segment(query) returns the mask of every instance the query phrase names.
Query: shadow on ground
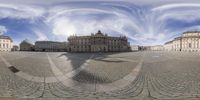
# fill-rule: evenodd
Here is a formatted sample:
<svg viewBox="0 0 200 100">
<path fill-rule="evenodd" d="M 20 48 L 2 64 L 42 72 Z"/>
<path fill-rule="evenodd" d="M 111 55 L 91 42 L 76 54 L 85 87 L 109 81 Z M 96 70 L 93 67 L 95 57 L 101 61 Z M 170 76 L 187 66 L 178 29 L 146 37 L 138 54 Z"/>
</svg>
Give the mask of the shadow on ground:
<svg viewBox="0 0 200 100">
<path fill-rule="evenodd" d="M 81 66 L 85 63 L 86 63 L 87 60 L 90 59 L 97 61 L 107 62 L 111 62 L 118 63 L 125 62 L 127 61 L 119 60 L 115 61 L 109 60 L 105 60 L 105 58 L 110 58 L 109 56 L 117 53 L 64 53 L 60 55 L 57 57 L 65 56 L 70 60 L 73 68 L 73 70 L 75 70 Z M 72 79 L 77 81 L 80 82 L 89 83 L 93 84 L 94 83 L 111 83 L 112 81 L 105 77 L 100 77 L 96 75 L 95 74 L 95 73 L 88 72 L 88 71 L 83 70 L 79 72 L 77 72 L 77 73 Z M 118 52 L 117 54 L 119 54 Z"/>
</svg>

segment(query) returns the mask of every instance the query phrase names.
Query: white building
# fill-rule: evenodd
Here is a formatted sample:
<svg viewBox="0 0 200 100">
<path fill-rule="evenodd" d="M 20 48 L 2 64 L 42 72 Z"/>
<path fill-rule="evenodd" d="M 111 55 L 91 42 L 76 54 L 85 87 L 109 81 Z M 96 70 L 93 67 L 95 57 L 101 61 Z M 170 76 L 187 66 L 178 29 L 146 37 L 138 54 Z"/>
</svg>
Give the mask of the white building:
<svg viewBox="0 0 200 100">
<path fill-rule="evenodd" d="M 192 31 L 188 32 L 185 32 L 181 35 L 183 36 L 178 37 L 173 40 L 169 42 L 165 43 L 164 48 L 165 46 L 165 50 L 170 51 L 194 51 L 192 52 L 196 51 L 200 51 L 200 32 L 198 31 Z"/>
<path fill-rule="evenodd" d="M 164 46 L 162 45 L 155 45 L 157 46 L 152 46 L 151 45 L 150 50 L 155 51 L 164 51 Z"/>
<path fill-rule="evenodd" d="M 164 50 L 167 51 L 172 51 L 173 49 L 172 50 L 173 42 L 174 41 L 168 41 L 170 42 L 166 42 L 164 45 Z"/>
<path fill-rule="evenodd" d="M 131 45 L 131 50 L 134 51 L 139 51 L 139 46 L 137 45 Z"/>
<path fill-rule="evenodd" d="M 12 39 L 8 36 L 0 35 L 0 51 L 11 51 L 12 47 L 13 47 L 13 43 Z"/>
</svg>

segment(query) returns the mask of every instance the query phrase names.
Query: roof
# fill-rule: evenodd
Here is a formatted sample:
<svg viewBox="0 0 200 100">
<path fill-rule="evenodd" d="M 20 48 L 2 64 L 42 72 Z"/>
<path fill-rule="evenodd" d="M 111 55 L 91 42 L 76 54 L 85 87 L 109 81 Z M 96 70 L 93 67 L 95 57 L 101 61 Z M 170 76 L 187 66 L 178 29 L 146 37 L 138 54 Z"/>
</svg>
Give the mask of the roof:
<svg viewBox="0 0 200 100">
<path fill-rule="evenodd" d="M 173 42 L 173 40 L 171 41 L 169 41 L 164 44 L 169 44 Z"/>
<path fill-rule="evenodd" d="M 127 40 L 127 37 L 125 36 L 116 37 L 112 36 L 107 36 L 109 35 L 102 33 L 99 29 L 98 32 L 94 34 L 92 32 L 90 36 L 75 36 L 77 35 L 68 37 L 68 40 L 73 39 L 80 39 L 87 38 L 100 37 L 110 38 L 115 39 L 120 39 Z"/>
<path fill-rule="evenodd" d="M 35 44 L 48 43 L 56 43 L 63 44 L 67 42 L 63 42 L 53 41 L 36 41 Z"/>
<path fill-rule="evenodd" d="M 27 39 L 24 40 L 20 43 L 25 43 L 33 45 L 31 41 Z"/>
<path fill-rule="evenodd" d="M 193 34 L 197 33 L 200 33 L 200 31 L 187 31 L 182 34 L 195 33 Z"/>
<path fill-rule="evenodd" d="M 178 37 L 174 38 L 174 40 L 178 40 L 182 38 L 183 37 Z"/>
<path fill-rule="evenodd" d="M 12 39 L 8 36 L 0 35 L 0 39 L 8 39 L 12 41 Z"/>
<path fill-rule="evenodd" d="M 98 32 L 94 35 L 97 36 L 105 36 L 99 29 Z"/>
<path fill-rule="evenodd" d="M 57 43 L 57 41 L 36 41 L 36 43 Z"/>
</svg>

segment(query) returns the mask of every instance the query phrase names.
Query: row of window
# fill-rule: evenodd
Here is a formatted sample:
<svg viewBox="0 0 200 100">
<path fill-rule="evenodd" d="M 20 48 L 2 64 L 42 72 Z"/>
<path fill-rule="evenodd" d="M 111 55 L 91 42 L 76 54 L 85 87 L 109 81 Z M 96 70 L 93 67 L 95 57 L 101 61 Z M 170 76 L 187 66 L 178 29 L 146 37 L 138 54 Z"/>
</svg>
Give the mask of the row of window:
<svg viewBox="0 0 200 100">
<path fill-rule="evenodd" d="M 88 49 L 92 47 L 86 46 L 74 46 L 71 48 L 77 49 L 75 48 L 80 49 L 78 48 L 83 49 Z M 108 47 L 108 49 L 118 49 L 123 47 L 117 46 L 111 46 L 113 47 Z M 97 46 L 97 48 L 98 48 L 98 47 Z"/>
<path fill-rule="evenodd" d="M 189 33 L 187 34 L 182 35 L 185 36 L 200 36 L 199 32 L 198 34 L 196 33 Z"/>
<path fill-rule="evenodd" d="M 0 42 L 10 42 L 10 40 L 1 40 L 0 38 Z"/>
<path fill-rule="evenodd" d="M 9 50 L 0 50 L 1 51 L 11 51 Z"/>
<path fill-rule="evenodd" d="M 107 42 L 107 41 L 99 40 L 90 41 L 88 40 L 74 40 L 70 41 L 71 43 L 80 44 L 84 44 L 95 43 L 93 44 L 100 43 L 105 43 L 103 44 L 107 43 Z M 114 44 L 112 43 L 117 44 L 121 44 L 119 43 L 123 44 L 121 43 L 126 43 L 126 41 L 114 40 L 110 41 L 109 40 L 108 43 L 110 44 Z"/>
<path fill-rule="evenodd" d="M 9 45 L 10 44 L 0 44 L 0 48 L 10 48 Z"/>
</svg>

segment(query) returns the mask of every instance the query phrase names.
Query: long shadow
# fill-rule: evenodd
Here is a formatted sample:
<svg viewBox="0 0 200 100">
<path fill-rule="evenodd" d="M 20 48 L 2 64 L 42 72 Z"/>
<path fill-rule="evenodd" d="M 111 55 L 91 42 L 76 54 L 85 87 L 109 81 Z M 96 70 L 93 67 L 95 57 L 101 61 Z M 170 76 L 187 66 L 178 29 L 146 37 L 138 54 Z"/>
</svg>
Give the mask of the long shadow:
<svg viewBox="0 0 200 100">
<path fill-rule="evenodd" d="M 59 57 L 66 56 L 71 62 L 71 64 L 73 68 L 73 70 L 75 70 L 80 67 L 85 63 L 86 63 L 87 60 L 90 59 L 97 61 L 110 62 L 120 63 L 121 62 L 126 62 L 121 60 L 115 61 L 106 60 L 103 58 L 107 58 L 110 55 L 117 54 L 115 53 L 64 53 L 58 56 Z M 95 75 L 95 73 L 88 72 L 88 71 L 83 70 L 79 72 L 77 72 L 77 74 L 73 77 L 72 78 L 72 79 L 78 81 L 78 82 L 93 83 L 108 83 L 113 82 L 107 78 L 103 77 L 98 77 L 100 76 Z"/>
<path fill-rule="evenodd" d="M 126 61 L 121 60 L 115 61 L 108 60 L 100 59 L 93 59 L 96 61 L 109 62 L 117 63 L 128 62 Z"/>
<path fill-rule="evenodd" d="M 78 81 L 79 82 L 80 82 L 92 84 L 97 83 L 109 83 L 113 82 L 109 79 L 104 77 L 100 77 L 96 75 L 91 73 L 84 70 L 80 72 L 71 79 Z"/>
</svg>

